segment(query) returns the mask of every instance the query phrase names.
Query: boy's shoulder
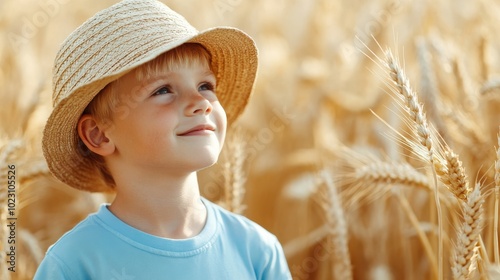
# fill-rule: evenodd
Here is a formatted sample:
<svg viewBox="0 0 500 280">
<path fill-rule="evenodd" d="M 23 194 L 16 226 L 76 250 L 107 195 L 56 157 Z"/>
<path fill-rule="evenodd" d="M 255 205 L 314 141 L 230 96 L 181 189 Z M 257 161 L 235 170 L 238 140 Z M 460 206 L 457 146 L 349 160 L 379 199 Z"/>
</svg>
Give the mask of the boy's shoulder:
<svg viewBox="0 0 500 280">
<path fill-rule="evenodd" d="M 213 203 L 206 203 L 214 209 L 215 214 L 219 228 L 219 233 L 222 250 L 225 252 L 228 250 L 232 251 L 235 259 L 242 258 L 247 260 L 247 263 L 251 263 L 252 269 L 257 277 L 257 279 L 291 279 L 283 250 L 276 236 L 255 222 L 246 217 L 231 212 Z M 226 253 L 226 256 L 231 255 Z"/>
<path fill-rule="evenodd" d="M 70 230 L 63 235 L 48 249 L 47 253 L 53 252 L 57 251 L 58 255 L 64 255 L 66 251 L 70 254 L 75 254 L 75 252 L 81 252 L 90 249 L 92 244 L 98 245 L 99 241 L 103 239 L 103 235 L 104 231 L 102 227 L 97 223 L 96 218 L 99 212 L 88 214 L 88 216 L 85 219 L 81 221 Z M 100 207 L 105 207 L 104 205 Z"/>
</svg>

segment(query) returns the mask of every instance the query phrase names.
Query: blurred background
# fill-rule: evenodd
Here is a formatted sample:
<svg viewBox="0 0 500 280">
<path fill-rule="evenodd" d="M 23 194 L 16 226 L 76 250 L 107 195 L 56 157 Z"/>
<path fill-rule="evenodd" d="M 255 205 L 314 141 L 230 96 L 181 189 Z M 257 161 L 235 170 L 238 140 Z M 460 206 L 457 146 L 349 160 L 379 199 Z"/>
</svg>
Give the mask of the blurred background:
<svg viewBox="0 0 500 280">
<path fill-rule="evenodd" d="M 163 0 L 166 4 L 184 16 L 199 30 L 222 25 L 238 27 L 254 38 L 259 49 L 259 70 L 253 97 L 243 116 L 232 128 L 219 164 L 199 174 L 202 191 L 205 197 L 257 222 L 276 235 L 282 244 L 294 279 L 438 279 L 438 227 L 442 227 L 444 235 L 443 271 L 445 279 L 452 279 L 452 259 L 461 218 L 461 204 L 442 184 L 434 185 L 428 164 L 418 159 L 399 135 L 409 133 L 404 111 L 391 95 L 390 76 L 384 65 L 384 50 L 389 49 L 399 58 L 413 88 L 417 93 L 432 126 L 460 158 L 471 185 L 481 182 L 484 199 L 484 225 L 481 229 L 482 252 L 476 252 L 477 265 L 471 268 L 471 279 L 498 279 L 498 246 L 495 241 L 494 221 L 499 212 L 495 206 L 495 166 L 498 129 L 500 122 L 500 33 L 500 4 L 493 0 L 466 1 L 462 0 L 375 0 L 371 1 L 351 0 Z M 8 165 L 15 164 L 17 173 L 17 267 L 15 273 L 9 272 L 5 254 L 0 255 L 0 279 L 31 279 L 47 248 L 101 204 L 112 199 L 109 195 L 79 192 L 53 179 L 47 169 L 41 150 L 41 132 L 51 109 L 51 75 L 53 61 L 59 46 L 69 33 L 98 11 L 117 2 L 112 0 L 0 0 L 0 152 L 1 188 L 0 203 L 2 251 L 7 251 L 8 228 L 4 225 L 7 216 L 6 181 Z M 437 220 L 434 193 L 436 186 L 439 190 L 443 211 L 441 225 Z"/>
</svg>

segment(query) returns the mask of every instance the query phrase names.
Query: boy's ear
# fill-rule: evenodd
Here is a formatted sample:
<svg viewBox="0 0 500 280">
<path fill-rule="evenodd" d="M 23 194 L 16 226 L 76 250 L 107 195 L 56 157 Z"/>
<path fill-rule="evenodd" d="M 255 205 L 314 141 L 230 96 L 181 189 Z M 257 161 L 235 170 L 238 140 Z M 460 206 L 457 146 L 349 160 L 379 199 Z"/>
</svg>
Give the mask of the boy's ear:
<svg viewBox="0 0 500 280">
<path fill-rule="evenodd" d="M 115 148 L 114 144 L 110 139 L 106 137 L 105 132 L 101 126 L 97 123 L 94 117 L 88 114 L 85 114 L 80 117 L 77 128 L 79 136 L 88 149 L 97 154 L 104 156 L 110 155 L 114 152 Z"/>
</svg>

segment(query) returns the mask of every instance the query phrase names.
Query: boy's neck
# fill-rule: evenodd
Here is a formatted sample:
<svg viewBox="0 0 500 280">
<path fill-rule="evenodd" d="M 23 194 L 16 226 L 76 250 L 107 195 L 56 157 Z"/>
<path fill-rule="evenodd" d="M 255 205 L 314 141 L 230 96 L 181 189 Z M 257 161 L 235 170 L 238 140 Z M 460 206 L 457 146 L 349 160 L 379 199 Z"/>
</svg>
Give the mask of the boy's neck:
<svg viewBox="0 0 500 280">
<path fill-rule="evenodd" d="M 184 177 L 174 178 L 163 178 L 155 183 L 152 179 L 141 183 L 128 181 L 117 183 L 117 191 L 115 199 L 108 209 L 120 219 L 131 226 L 150 234 L 162 237 L 177 239 L 189 238 L 197 235 L 203 228 L 206 221 L 207 211 L 201 199 L 197 180 L 196 171 Z"/>
</svg>

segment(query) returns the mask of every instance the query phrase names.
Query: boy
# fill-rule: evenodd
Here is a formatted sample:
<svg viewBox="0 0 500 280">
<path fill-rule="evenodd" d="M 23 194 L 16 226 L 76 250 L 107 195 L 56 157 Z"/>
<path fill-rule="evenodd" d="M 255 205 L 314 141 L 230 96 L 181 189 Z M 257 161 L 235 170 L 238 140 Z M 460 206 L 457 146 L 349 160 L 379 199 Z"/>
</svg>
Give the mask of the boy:
<svg viewBox="0 0 500 280">
<path fill-rule="evenodd" d="M 221 150 L 227 126 L 242 112 L 251 92 L 257 68 L 257 51 L 251 38 L 235 28 L 215 28 L 199 33 L 183 18 L 159 2 L 152 0 L 125 0 L 100 12 L 83 24 L 66 39 L 56 57 L 54 72 L 54 110 L 47 122 L 42 141 L 43 149 L 49 168 L 57 178 L 75 188 L 90 191 L 113 191 L 116 195 L 111 205 L 102 205 L 98 212 L 91 215 L 66 234 L 49 249 L 36 274 L 35 279 L 286 279 L 291 278 L 282 249 L 276 238 L 261 227 L 245 218 L 228 212 L 200 196 L 196 172 L 215 163 Z"/>
</svg>

